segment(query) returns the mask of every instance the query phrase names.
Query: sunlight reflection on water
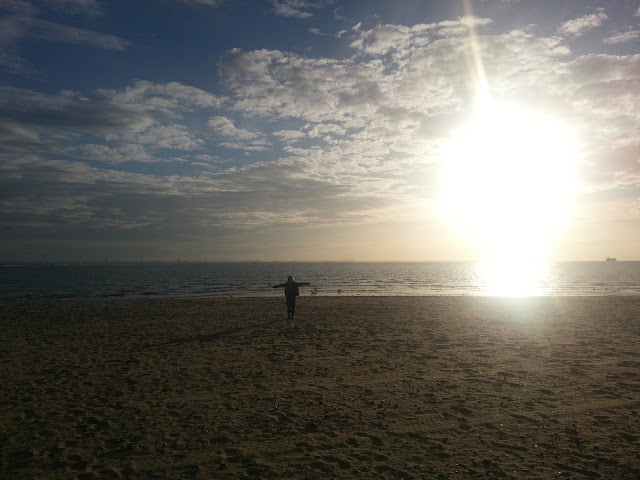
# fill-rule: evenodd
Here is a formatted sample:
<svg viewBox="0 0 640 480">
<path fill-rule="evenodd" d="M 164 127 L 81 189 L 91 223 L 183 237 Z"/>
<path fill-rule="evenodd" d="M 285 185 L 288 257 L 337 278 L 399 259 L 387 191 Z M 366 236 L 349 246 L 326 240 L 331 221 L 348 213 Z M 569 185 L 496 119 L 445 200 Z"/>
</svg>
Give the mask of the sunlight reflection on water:
<svg viewBox="0 0 640 480">
<path fill-rule="evenodd" d="M 481 289 L 485 295 L 494 296 L 500 296 L 519 297 L 544 295 L 550 269 L 548 263 L 541 261 L 516 261 L 501 260 L 481 263 L 477 265 Z"/>
</svg>

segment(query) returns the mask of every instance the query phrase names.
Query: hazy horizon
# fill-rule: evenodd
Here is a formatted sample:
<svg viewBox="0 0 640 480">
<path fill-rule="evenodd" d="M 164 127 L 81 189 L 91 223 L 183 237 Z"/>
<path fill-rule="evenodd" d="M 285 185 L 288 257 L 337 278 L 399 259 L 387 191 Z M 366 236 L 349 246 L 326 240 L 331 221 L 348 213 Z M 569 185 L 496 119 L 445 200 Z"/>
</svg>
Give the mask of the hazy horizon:
<svg viewBox="0 0 640 480">
<path fill-rule="evenodd" d="M 117 264 L 118 263 L 302 263 L 421 263 L 490 263 L 490 260 L 368 260 L 340 259 L 318 260 L 299 259 L 287 260 L 267 259 L 263 260 L 257 259 L 230 259 L 226 260 L 206 259 L 123 259 L 114 258 L 74 259 L 51 259 L 43 258 L 39 260 L 7 259 L 0 259 L 0 265 L 23 264 L 51 264 L 55 263 L 76 264 L 88 264 L 97 265 L 109 263 Z M 640 260 L 634 259 L 622 259 L 614 257 L 608 257 L 603 259 L 583 260 L 543 260 L 544 263 L 582 263 L 605 262 L 607 258 L 611 258 L 616 262 L 640 262 Z M 518 262 L 525 263 L 536 262 L 539 260 L 527 259 L 523 259 Z"/>
</svg>

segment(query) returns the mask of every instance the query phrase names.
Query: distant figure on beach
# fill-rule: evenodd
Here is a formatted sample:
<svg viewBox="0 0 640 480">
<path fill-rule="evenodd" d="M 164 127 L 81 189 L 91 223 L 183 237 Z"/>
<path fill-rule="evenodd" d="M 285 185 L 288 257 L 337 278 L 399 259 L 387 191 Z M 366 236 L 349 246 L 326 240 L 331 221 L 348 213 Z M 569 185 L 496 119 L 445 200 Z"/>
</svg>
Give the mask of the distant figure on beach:
<svg viewBox="0 0 640 480">
<path fill-rule="evenodd" d="M 295 282 L 293 276 L 289 276 L 287 282 L 282 284 L 274 285 L 273 288 L 280 288 L 284 287 L 285 291 L 285 296 L 287 307 L 288 319 L 293 319 L 295 311 L 296 296 L 299 296 L 299 286 L 307 286 L 310 284 L 307 282 Z"/>
</svg>

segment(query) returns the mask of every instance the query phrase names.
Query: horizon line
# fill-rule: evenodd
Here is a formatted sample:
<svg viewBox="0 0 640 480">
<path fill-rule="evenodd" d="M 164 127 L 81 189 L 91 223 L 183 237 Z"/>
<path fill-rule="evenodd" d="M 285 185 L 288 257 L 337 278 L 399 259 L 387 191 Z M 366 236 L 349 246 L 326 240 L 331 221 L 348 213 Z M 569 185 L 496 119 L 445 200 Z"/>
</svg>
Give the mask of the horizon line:
<svg viewBox="0 0 640 480">
<path fill-rule="evenodd" d="M 247 260 L 233 259 L 224 260 L 206 259 L 177 259 L 173 260 L 161 259 L 144 260 L 124 259 L 79 259 L 39 260 L 6 260 L 0 259 L 0 266 L 39 265 L 66 264 L 74 264 L 145 263 L 173 263 L 177 264 L 184 263 L 485 263 L 489 260 L 373 260 L 355 260 L 351 259 L 331 260 L 265 260 L 251 259 Z M 640 260 L 629 259 L 622 260 L 616 259 L 612 262 L 606 258 L 601 260 L 543 260 L 542 263 L 561 263 L 598 262 L 613 263 L 636 262 Z M 532 261 L 532 259 L 523 259 L 522 262 L 527 262 Z"/>
</svg>

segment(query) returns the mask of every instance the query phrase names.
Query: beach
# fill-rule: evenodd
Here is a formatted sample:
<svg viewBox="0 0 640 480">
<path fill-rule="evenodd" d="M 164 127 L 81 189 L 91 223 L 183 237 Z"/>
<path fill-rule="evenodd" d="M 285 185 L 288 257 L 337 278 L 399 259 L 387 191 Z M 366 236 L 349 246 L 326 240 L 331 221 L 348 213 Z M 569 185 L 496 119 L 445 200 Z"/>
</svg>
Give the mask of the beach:
<svg viewBox="0 0 640 480">
<path fill-rule="evenodd" d="M 295 321 L 288 321 L 283 297 L 91 301 L 0 301 L 0 479 L 139 479 L 275 478 L 310 479 L 393 478 L 640 479 L 640 297 L 537 297 L 517 299 L 480 297 L 299 297 Z"/>
</svg>

